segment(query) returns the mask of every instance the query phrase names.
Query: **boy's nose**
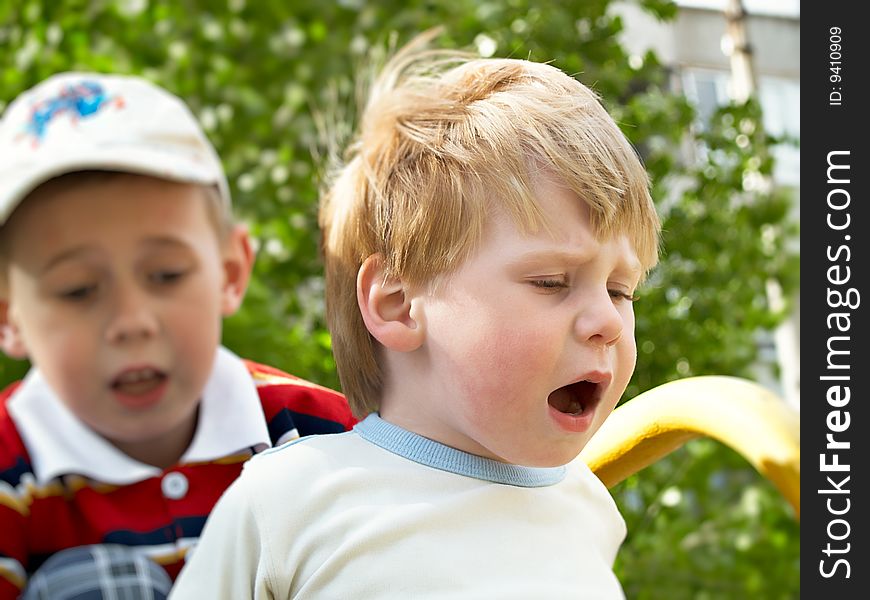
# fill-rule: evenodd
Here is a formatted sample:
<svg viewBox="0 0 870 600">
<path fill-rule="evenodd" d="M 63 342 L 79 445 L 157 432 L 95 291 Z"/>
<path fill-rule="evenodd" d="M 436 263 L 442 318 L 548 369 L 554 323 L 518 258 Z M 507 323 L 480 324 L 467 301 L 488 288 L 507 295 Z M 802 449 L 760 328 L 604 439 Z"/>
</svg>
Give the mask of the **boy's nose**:
<svg viewBox="0 0 870 600">
<path fill-rule="evenodd" d="M 157 319 L 143 293 L 127 291 L 118 295 L 114 312 L 106 330 L 106 338 L 109 343 L 126 343 L 131 341 L 150 338 L 156 334 L 158 325 Z"/>
<path fill-rule="evenodd" d="M 579 341 L 604 347 L 613 345 L 620 339 L 624 326 L 623 318 L 609 294 L 606 290 L 602 293 L 590 294 L 583 299 L 575 323 L 575 335 Z"/>
</svg>

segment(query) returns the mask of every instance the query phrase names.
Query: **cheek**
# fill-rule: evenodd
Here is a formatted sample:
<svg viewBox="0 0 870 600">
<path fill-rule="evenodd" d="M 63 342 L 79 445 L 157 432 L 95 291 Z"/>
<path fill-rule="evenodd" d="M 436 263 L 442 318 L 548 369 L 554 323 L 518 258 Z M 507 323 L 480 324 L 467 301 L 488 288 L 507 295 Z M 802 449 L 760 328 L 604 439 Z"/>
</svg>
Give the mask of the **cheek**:
<svg viewBox="0 0 870 600">
<path fill-rule="evenodd" d="M 197 275 L 197 279 L 184 289 L 183 293 L 167 300 L 162 309 L 162 317 L 166 331 L 181 343 L 195 345 L 198 337 L 210 341 L 219 338 L 222 320 L 219 273 L 212 267 Z"/>
<path fill-rule="evenodd" d="M 621 396 L 628 384 L 632 376 L 635 369 L 637 356 L 635 338 L 634 340 L 633 331 L 631 336 L 623 338 L 617 346 L 617 382 L 619 385 L 619 396 Z"/>
<path fill-rule="evenodd" d="M 82 369 L 95 360 L 96 342 L 99 336 L 99 326 L 86 317 L 79 315 L 64 315 L 62 311 L 52 311 L 42 314 L 32 314 L 20 323 L 21 334 L 28 351 L 31 362 L 38 364 L 44 372 L 73 372 Z"/>
<path fill-rule="evenodd" d="M 478 313 L 475 320 L 467 320 L 468 327 L 460 327 L 462 339 L 461 352 L 456 353 L 457 366 L 462 374 L 464 395 L 477 398 L 482 404 L 491 401 L 502 403 L 514 394 L 520 393 L 536 380 L 549 376 L 557 361 L 551 331 L 549 337 L 546 330 L 532 325 L 530 320 L 516 316 L 485 314 Z"/>
<path fill-rule="evenodd" d="M 206 302 L 202 300 L 177 301 L 168 306 L 163 318 L 163 334 L 170 352 L 175 358 L 176 373 L 181 377 L 184 384 L 196 387 L 204 383 L 211 371 L 216 350 L 221 340 L 221 318 L 217 301 L 212 293 L 213 300 Z"/>
<path fill-rule="evenodd" d="M 635 367 L 637 355 L 637 348 L 635 336 L 635 318 L 632 305 L 628 305 L 622 313 L 623 323 L 623 329 L 621 337 L 616 346 L 617 359 L 619 362 L 618 369 L 628 372 L 628 378 L 630 379 Z"/>
<path fill-rule="evenodd" d="M 44 332 L 36 345 L 30 347 L 29 357 L 32 364 L 37 365 L 48 383 L 70 409 L 78 415 L 87 414 L 92 410 L 97 397 L 96 391 L 101 385 L 103 374 L 100 370 L 98 361 L 99 349 L 84 333 L 76 335 L 74 331 L 57 329 L 50 333 Z"/>
<path fill-rule="evenodd" d="M 215 349 L 219 345 L 221 336 L 221 322 L 219 313 L 211 311 L 200 311 L 178 310 L 173 313 L 171 321 L 164 324 L 166 331 L 167 338 L 174 347 L 176 356 L 185 357 L 182 362 L 189 364 L 200 370 L 209 366 L 213 358 Z"/>
</svg>

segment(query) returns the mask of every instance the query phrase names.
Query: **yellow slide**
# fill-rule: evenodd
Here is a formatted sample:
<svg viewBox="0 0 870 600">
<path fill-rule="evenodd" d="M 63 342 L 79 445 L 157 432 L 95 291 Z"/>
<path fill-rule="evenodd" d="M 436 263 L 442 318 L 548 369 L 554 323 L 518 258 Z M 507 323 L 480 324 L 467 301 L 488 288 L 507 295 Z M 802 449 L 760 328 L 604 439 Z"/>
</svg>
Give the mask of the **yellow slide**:
<svg viewBox="0 0 870 600">
<path fill-rule="evenodd" d="M 705 436 L 718 440 L 738 452 L 778 488 L 794 509 L 796 518 L 800 518 L 800 422 L 799 413 L 761 385 L 745 379 L 725 376 L 696 376 L 663 384 L 641 394 L 617 408 L 579 455 L 609 488 L 678 448 L 690 439 Z"/>
</svg>

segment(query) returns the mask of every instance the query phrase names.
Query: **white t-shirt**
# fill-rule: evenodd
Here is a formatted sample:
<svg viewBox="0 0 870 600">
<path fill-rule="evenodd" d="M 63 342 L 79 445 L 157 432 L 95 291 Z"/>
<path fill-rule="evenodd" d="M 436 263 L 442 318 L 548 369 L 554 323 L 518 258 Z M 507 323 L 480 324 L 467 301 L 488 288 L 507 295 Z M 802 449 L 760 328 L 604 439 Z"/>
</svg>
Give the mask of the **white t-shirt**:
<svg viewBox="0 0 870 600">
<path fill-rule="evenodd" d="M 347 433 L 304 438 L 265 452 L 248 461 L 240 478 L 228 489 L 210 516 L 199 543 L 172 590 L 172 600 L 191 598 L 395 599 L 609 599 L 625 597 L 611 567 L 625 534 L 625 524 L 606 488 L 580 460 L 555 468 L 531 468 L 501 463 L 459 451 L 387 423 L 373 414 Z"/>
</svg>

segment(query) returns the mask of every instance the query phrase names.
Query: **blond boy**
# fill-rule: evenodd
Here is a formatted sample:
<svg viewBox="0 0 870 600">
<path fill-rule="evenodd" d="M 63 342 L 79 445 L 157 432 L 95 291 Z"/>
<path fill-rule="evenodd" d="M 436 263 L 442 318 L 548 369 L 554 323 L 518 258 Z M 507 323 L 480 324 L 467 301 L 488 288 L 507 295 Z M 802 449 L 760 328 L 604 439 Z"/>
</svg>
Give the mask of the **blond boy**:
<svg viewBox="0 0 870 600">
<path fill-rule="evenodd" d="M 346 162 L 325 197 L 321 215 L 327 279 L 327 312 L 342 386 L 361 422 L 352 432 L 289 444 L 252 460 L 209 518 L 200 549 L 181 575 L 173 598 L 252 598 L 618 598 L 623 594 L 611 568 L 625 525 L 603 484 L 575 457 L 617 404 L 635 368 L 633 298 L 638 285 L 657 259 L 658 224 L 645 173 L 635 153 L 591 91 L 552 66 L 519 60 L 462 58 L 422 51 L 413 45 L 392 60 L 376 84 Z M 296 494 L 302 481 L 317 483 Z"/>
<path fill-rule="evenodd" d="M 32 370 L 0 395 L 0 599 L 16 598 L 26 585 L 25 598 L 138 597 L 163 598 L 216 501 L 252 454 L 300 435 L 343 431 L 355 422 L 342 395 L 243 359 L 220 346 L 222 318 L 236 311 L 243 299 L 254 259 L 246 229 L 232 221 L 229 191 L 218 156 L 182 100 L 141 78 L 93 73 L 64 73 L 49 78 L 16 99 L 4 113 L 0 125 L 0 343 L 8 356 L 30 359 Z"/>
</svg>

